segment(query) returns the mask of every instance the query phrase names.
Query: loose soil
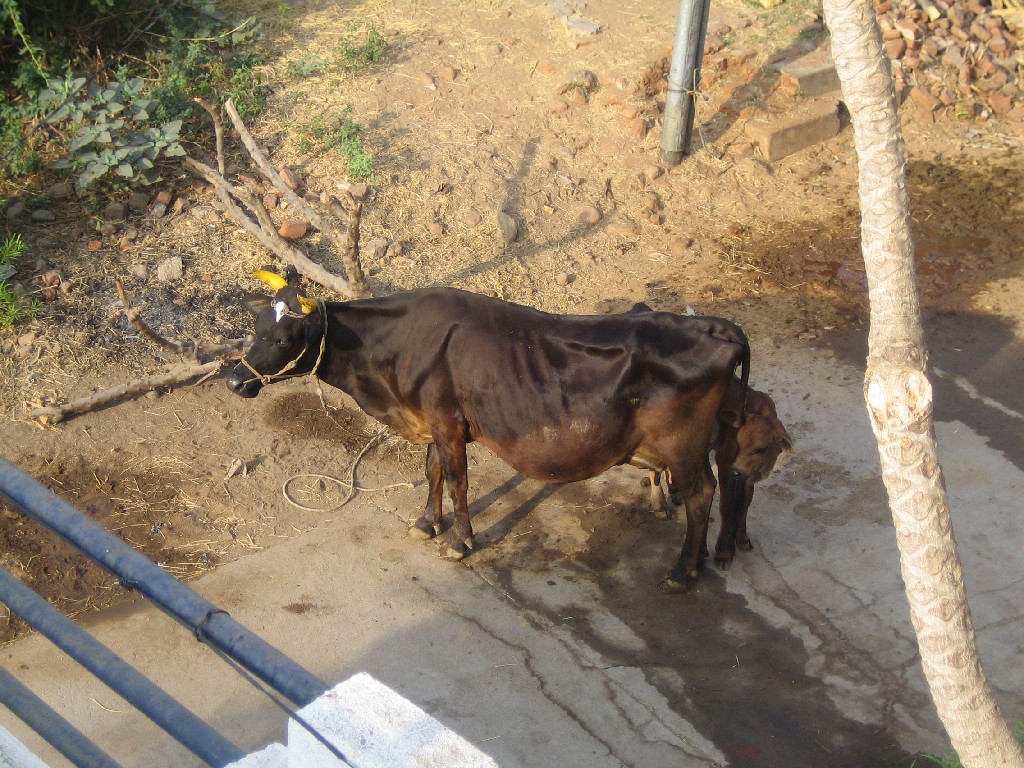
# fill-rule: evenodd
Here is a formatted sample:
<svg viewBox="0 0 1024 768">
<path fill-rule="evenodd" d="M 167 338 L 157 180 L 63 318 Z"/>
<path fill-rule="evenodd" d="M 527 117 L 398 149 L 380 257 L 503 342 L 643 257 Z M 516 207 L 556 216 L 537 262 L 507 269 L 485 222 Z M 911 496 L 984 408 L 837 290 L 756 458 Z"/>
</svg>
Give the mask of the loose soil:
<svg viewBox="0 0 1024 768">
<path fill-rule="evenodd" d="M 555 312 L 589 313 L 625 310 L 638 300 L 664 310 L 725 316 L 743 323 L 755 345 L 754 372 L 793 345 L 810 343 L 832 328 L 860 328 L 867 320 L 866 288 L 860 255 L 856 163 L 849 126 L 833 139 L 771 164 L 760 159 L 744 132 L 746 121 L 789 106 L 772 63 L 828 43 L 810 2 L 793 0 L 771 10 L 734 1 L 714 4 L 711 24 L 730 27 L 700 95 L 692 155 L 671 169 L 657 159 L 665 68 L 677 8 L 665 0 L 642 6 L 592 0 L 584 12 L 603 26 L 600 33 L 575 39 L 546 3 L 274 2 L 237 3 L 260 17 L 271 50 L 263 76 L 273 89 L 270 110 L 249 126 L 277 164 L 297 170 L 313 192 L 333 192 L 347 177 L 341 153 L 308 146 L 309 127 L 351 109 L 377 168 L 362 218 L 362 242 L 401 242 L 401 251 L 364 247 L 364 266 L 375 295 L 431 284 L 456 286 Z M 56 224 L 7 223 L 30 244 L 18 276 L 32 292 L 50 267 L 62 273 L 61 291 L 30 321 L 0 335 L 0 415 L 7 459 L 184 580 L 326 523 L 346 496 L 345 487 L 316 473 L 347 480 L 354 459 L 379 430 L 344 395 L 302 379 L 275 385 L 253 402 L 231 395 L 221 378 L 150 394 L 52 426 L 29 419 L 30 406 L 69 399 L 163 368 L 173 357 L 149 344 L 125 319 L 114 284 L 120 279 L 149 324 L 168 337 L 209 341 L 251 333 L 251 320 L 237 300 L 259 287 L 250 274 L 274 259 L 222 215 L 209 188 L 174 175 L 161 186 L 182 202 L 181 211 L 159 218 L 134 215 L 105 237 L 97 234 L 106 199 L 55 202 Z M 908 101 L 903 116 L 923 303 L 937 313 L 960 311 L 990 316 L 1018 336 L 1023 301 L 1019 245 L 1024 239 L 1021 126 L 991 118 L 959 119 L 954 110 L 925 114 Z M 123 601 L 124 589 L 20 513 L 0 511 L 0 562 L 72 616 Z M 385 32 L 387 61 L 351 76 L 326 69 L 300 78 L 289 75 L 288 63 L 330 58 L 342 34 L 370 23 Z M 421 481 L 423 451 L 390 436 L 367 453 L 358 470 L 368 487 Z M 615 500 L 614 525 L 643 533 L 647 523 L 638 498 Z M 314 234 L 299 243 L 311 257 L 340 272 L 340 257 Z M 169 256 L 182 257 L 184 277 L 158 282 L 155 267 Z M 519 223 L 518 240 L 507 245 L 496 224 L 502 210 Z M 26 631 L 17 618 L 0 616 L 0 642 Z M 565 525 L 594 525 L 599 511 L 582 507 Z M 593 560 L 616 557 L 608 540 L 593 541 Z M 597 76 L 597 90 L 573 88 L 582 69 Z M 314 512 L 283 501 L 281 486 L 292 475 L 291 497 Z M 589 208 L 597 211 L 596 224 L 580 221 Z M 3 197 L 19 194 L 6 182 Z"/>
</svg>

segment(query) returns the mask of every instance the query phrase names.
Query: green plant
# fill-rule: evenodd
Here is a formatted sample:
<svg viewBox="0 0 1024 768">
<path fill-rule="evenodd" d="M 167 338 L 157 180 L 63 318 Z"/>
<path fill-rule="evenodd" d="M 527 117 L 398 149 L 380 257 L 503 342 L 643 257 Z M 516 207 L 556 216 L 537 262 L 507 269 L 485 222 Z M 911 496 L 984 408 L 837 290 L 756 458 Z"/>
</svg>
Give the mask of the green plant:
<svg viewBox="0 0 1024 768">
<path fill-rule="evenodd" d="M 326 68 L 326 63 L 320 55 L 310 54 L 296 61 L 289 62 L 286 67 L 286 73 L 289 77 L 296 78 L 306 77 L 312 74 L 320 72 Z"/>
<path fill-rule="evenodd" d="M 359 35 L 343 38 L 336 48 L 335 63 L 337 68 L 346 73 L 353 73 L 368 65 L 378 63 L 384 59 L 386 52 L 387 45 L 382 35 L 375 27 L 371 26 L 367 31 L 364 39 L 358 40 Z"/>
<path fill-rule="evenodd" d="M 150 127 L 151 113 L 156 105 L 155 100 L 143 97 L 144 83 L 140 77 L 124 83 L 112 81 L 106 85 L 92 84 L 79 93 L 86 80 L 79 78 L 72 81 L 53 80 L 38 99 L 46 106 L 58 106 L 50 121 L 55 124 L 67 123 L 72 130 L 66 157 L 53 164 L 57 168 L 69 168 L 77 172 L 75 186 L 80 193 L 98 181 L 114 179 L 131 186 L 151 184 L 161 179 L 157 164 L 161 159 L 184 156 L 185 152 L 178 141 L 182 123 L 180 119 L 167 122 L 157 127 Z M 78 92 L 69 102 L 65 94 Z"/>
<path fill-rule="evenodd" d="M 25 245 L 19 233 L 10 236 L 0 244 L 0 327 L 10 328 L 20 319 L 22 312 L 16 295 L 8 282 L 16 273 L 14 262 L 25 252 Z"/>
<path fill-rule="evenodd" d="M 371 179 L 374 172 L 373 156 L 364 148 L 360 136 L 363 128 L 352 119 L 353 110 L 352 106 L 347 106 L 333 123 L 327 123 L 319 117 L 314 117 L 311 123 L 300 128 L 300 136 L 298 143 L 301 152 L 311 151 L 314 141 L 323 146 L 325 150 L 338 149 L 347 162 L 350 179 L 361 181 Z"/>
</svg>

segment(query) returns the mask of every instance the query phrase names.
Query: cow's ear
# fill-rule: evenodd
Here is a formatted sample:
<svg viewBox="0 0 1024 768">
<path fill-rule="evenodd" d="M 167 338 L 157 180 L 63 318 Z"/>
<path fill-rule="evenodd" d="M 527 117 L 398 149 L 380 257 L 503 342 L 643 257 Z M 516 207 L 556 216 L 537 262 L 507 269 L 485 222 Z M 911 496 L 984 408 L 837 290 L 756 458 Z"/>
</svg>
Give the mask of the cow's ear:
<svg viewBox="0 0 1024 768">
<path fill-rule="evenodd" d="M 255 316 L 265 309 L 269 307 L 271 302 L 271 298 L 261 294 L 250 293 L 244 295 L 241 300 L 242 305 L 251 313 Z"/>
<path fill-rule="evenodd" d="M 780 434 L 776 434 L 776 440 L 780 448 L 784 453 L 793 454 L 797 454 L 798 452 L 795 445 L 795 441 L 791 437 L 783 428 Z"/>
<path fill-rule="evenodd" d="M 743 422 L 740 411 L 726 408 L 719 411 L 718 416 L 719 421 L 731 427 L 738 429 L 742 426 Z"/>
</svg>

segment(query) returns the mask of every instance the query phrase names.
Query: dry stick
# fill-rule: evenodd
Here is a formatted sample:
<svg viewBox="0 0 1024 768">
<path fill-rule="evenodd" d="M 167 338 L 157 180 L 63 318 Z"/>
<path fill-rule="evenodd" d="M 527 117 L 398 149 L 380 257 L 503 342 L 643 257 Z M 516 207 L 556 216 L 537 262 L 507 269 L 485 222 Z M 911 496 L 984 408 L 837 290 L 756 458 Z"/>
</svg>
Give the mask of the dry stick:
<svg viewBox="0 0 1024 768">
<path fill-rule="evenodd" d="M 342 258 L 348 274 L 359 284 L 363 284 L 364 278 L 361 266 L 360 247 L 360 227 L 362 211 L 362 203 L 357 201 L 347 190 L 345 195 L 350 205 L 348 209 L 335 198 L 331 198 L 331 208 L 334 213 L 346 213 L 348 220 L 348 246 L 342 253 Z"/>
<path fill-rule="evenodd" d="M 344 278 L 329 271 L 311 260 L 300 251 L 282 238 L 273 227 L 268 213 L 260 201 L 246 190 L 229 185 L 214 169 L 187 156 L 182 162 L 188 169 L 211 184 L 218 197 L 224 205 L 228 216 L 237 224 L 251 234 L 265 247 L 287 263 L 291 263 L 305 276 L 347 297 L 356 298 L 362 295 Z M 265 215 L 270 227 L 262 227 L 250 218 L 235 201 L 234 196 L 250 206 L 257 216 Z"/>
<path fill-rule="evenodd" d="M 144 336 L 157 345 L 197 362 L 204 358 L 208 361 L 213 358 L 236 355 L 246 348 L 248 342 L 245 338 L 231 339 L 221 343 L 205 345 L 190 339 L 183 342 L 177 342 L 165 338 L 149 327 L 141 317 L 141 307 L 131 307 L 131 301 L 120 281 L 115 281 L 115 285 L 129 320 L 140 332 Z"/>
<path fill-rule="evenodd" d="M 135 394 L 184 382 L 196 377 L 217 372 L 227 360 L 219 359 L 206 363 L 193 363 L 176 367 L 164 373 L 145 377 L 98 392 L 90 396 L 59 405 L 33 408 L 30 415 L 34 418 L 42 419 L 52 423 L 57 423 L 71 416 L 82 414 Z"/>
<path fill-rule="evenodd" d="M 131 303 L 123 287 L 122 283 L 118 280 L 115 285 L 128 319 L 145 337 L 159 346 L 181 355 L 186 355 L 196 361 L 196 346 L 194 342 L 178 343 L 164 338 L 149 327 L 141 318 L 141 307 L 131 307 Z"/>
<path fill-rule="evenodd" d="M 209 114 L 214 124 L 218 170 L 222 178 L 225 174 L 225 165 L 223 147 L 223 122 L 221 112 L 219 108 L 212 105 L 200 98 L 196 97 L 193 101 L 203 107 Z"/>
<path fill-rule="evenodd" d="M 243 144 L 258 167 L 282 194 L 287 202 L 306 218 L 315 227 L 331 241 L 336 251 L 343 255 L 343 259 L 353 291 L 360 295 L 366 295 L 368 292 L 364 284 L 362 269 L 358 259 L 358 247 L 352 251 L 352 218 L 350 214 L 348 232 L 344 232 L 333 222 L 321 216 L 319 212 L 308 204 L 287 185 L 254 140 L 244 124 L 230 97 L 223 106 L 233 122 Z M 356 243 L 358 239 L 358 222 L 361 215 L 361 205 L 356 212 Z"/>
</svg>

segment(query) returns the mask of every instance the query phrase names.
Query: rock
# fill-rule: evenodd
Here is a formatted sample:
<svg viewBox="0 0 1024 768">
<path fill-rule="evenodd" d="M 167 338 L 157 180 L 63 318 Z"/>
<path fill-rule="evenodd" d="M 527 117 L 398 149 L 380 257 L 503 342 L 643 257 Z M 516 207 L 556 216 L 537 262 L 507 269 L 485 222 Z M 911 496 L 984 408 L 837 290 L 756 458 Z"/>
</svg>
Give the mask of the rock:
<svg viewBox="0 0 1024 768">
<path fill-rule="evenodd" d="M 265 194 L 262 199 L 263 205 L 269 210 L 275 210 L 278 206 L 280 202 L 280 196 L 276 191 L 272 191 Z"/>
<path fill-rule="evenodd" d="M 548 61 L 542 61 L 537 64 L 537 69 L 541 74 L 546 75 L 551 75 L 556 71 L 556 67 Z"/>
<path fill-rule="evenodd" d="M 22 216 L 27 208 L 26 204 L 22 201 L 19 200 L 12 204 L 6 211 L 6 216 L 8 220 L 12 221 Z"/>
<path fill-rule="evenodd" d="M 645 167 L 643 171 L 643 175 L 647 182 L 651 182 L 660 177 L 664 172 L 661 167 L 652 164 Z"/>
<path fill-rule="evenodd" d="M 298 191 L 304 187 L 304 180 L 298 173 L 286 167 L 281 167 L 279 170 L 279 175 L 286 186 L 293 191 Z"/>
<path fill-rule="evenodd" d="M 56 217 L 52 211 L 45 208 L 33 210 L 30 216 L 31 221 L 35 223 L 47 223 L 55 221 Z"/>
<path fill-rule="evenodd" d="M 918 86 L 914 86 L 909 93 L 910 98 L 919 109 L 926 112 L 931 112 L 942 107 L 941 102 L 929 91 L 924 88 Z"/>
<path fill-rule="evenodd" d="M 125 203 L 117 202 L 111 202 L 106 205 L 104 209 L 104 219 L 110 221 L 116 221 L 125 219 L 127 216 L 128 207 Z"/>
<path fill-rule="evenodd" d="M 623 218 L 612 222 L 607 226 L 607 233 L 613 236 L 625 238 L 638 236 L 640 233 L 640 227 L 636 222 L 628 218 Z"/>
<path fill-rule="evenodd" d="M 348 192 L 356 202 L 361 202 L 365 200 L 369 192 L 369 187 L 364 183 L 350 183 L 348 186 Z"/>
<path fill-rule="evenodd" d="M 71 196 L 71 189 L 70 185 L 64 182 L 57 182 L 48 188 L 48 194 L 55 200 L 63 200 Z"/>
<path fill-rule="evenodd" d="M 436 236 L 440 236 L 444 234 L 445 230 L 443 224 L 436 221 L 432 221 L 427 224 L 427 228 L 429 233 Z"/>
<path fill-rule="evenodd" d="M 436 84 L 433 77 L 428 73 L 422 72 L 419 77 L 420 83 L 425 87 L 431 90 L 436 90 Z"/>
<path fill-rule="evenodd" d="M 683 236 L 670 239 L 667 250 L 670 257 L 678 258 L 688 254 L 694 243 L 693 238 L 686 236 Z"/>
<path fill-rule="evenodd" d="M 98 240 L 92 240 L 87 243 L 86 247 L 88 251 L 93 252 L 99 251 L 103 245 L 102 241 Z"/>
<path fill-rule="evenodd" d="M 602 220 L 602 215 L 599 209 L 596 206 L 590 205 L 583 208 L 579 213 L 577 219 L 579 223 L 591 226 L 598 224 Z"/>
<path fill-rule="evenodd" d="M 128 200 L 128 207 L 133 211 L 137 213 L 141 213 L 147 210 L 150 202 L 150 197 L 147 193 L 137 191 L 130 194 Z"/>
<path fill-rule="evenodd" d="M 110 237 L 118 232 L 118 227 L 116 223 L 110 222 L 106 222 L 101 225 L 100 232 L 104 237 Z"/>
<path fill-rule="evenodd" d="M 291 219 L 285 219 L 280 226 L 278 232 L 281 237 L 287 240 L 295 240 L 300 239 L 305 236 L 308 231 L 308 225 L 302 221 Z"/>
<path fill-rule="evenodd" d="M 638 117 L 629 122 L 628 127 L 629 135 L 636 140 L 641 140 L 646 137 L 649 128 L 645 120 L 639 117 Z"/>
<path fill-rule="evenodd" d="M 146 264 L 140 263 L 136 263 L 131 266 L 130 270 L 130 274 L 135 278 L 141 282 L 146 282 L 149 278 L 149 270 Z"/>
<path fill-rule="evenodd" d="M 153 219 L 162 218 L 166 214 L 167 206 L 163 203 L 157 202 L 152 205 L 149 210 L 149 216 Z"/>
<path fill-rule="evenodd" d="M 482 222 L 482 217 L 477 211 L 469 211 L 463 218 L 463 223 L 467 228 L 472 229 L 478 227 Z"/>
<path fill-rule="evenodd" d="M 555 283 L 559 286 L 564 287 L 570 284 L 573 280 L 573 276 L 565 272 L 560 272 L 555 275 L 554 279 Z"/>
<path fill-rule="evenodd" d="M 502 235 L 506 243 L 510 243 L 515 242 L 518 237 L 518 222 L 510 215 L 503 211 L 498 211 L 496 215 L 497 222 Z"/>
<path fill-rule="evenodd" d="M 561 114 L 567 112 L 569 109 L 569 104 L 564 98 L 558 97 L 551 100 L 550 111 L 556 114 Z"/>
<path fill-rule="evenodd" d="M 160 282 L 172 282 L 182 279 L 183 275 L 183 263 L 180 256 L 171 256 L 161 261 L 157 267 L 157 280 Z"/>
<path fill-rule="evenodd" d="M 441 78 L 448 82 L 452 82 L 456 80 L 458 76 L 458 71 L 456 68 L 449 66 L 444 66 L 440 71 Z"/>
<path fill-rule="evenodd" d="M 360 250 L 364 258 L 371 260 L 379 260 L 384 257 L 388 249 L 388 240 L 381 238 L 376 238 L 362 245 Z"/>
<path fill-rule="evenodd" d="M 566 81 L 559 85 L 555 92 L 559 94 L 565 94 L 575 91 L 582 91 L 586 94 L 596 91 L 598 86 L 598 80 L 595 74 L 589 70 L 577 69 L 570 72 L 567 77 Z"/>
<path fill-rule="evenodd" d="M 394 241 L 388 245 L 385 255 L 387 259 L 392 260 L 402 258 L 404 257 L 405 249 L 404 244 L 400 241 Z"/>
<path fill-rule="evenodd" d="M 49 269 L 41 275 L 39 279 L 43 286 L 55 288 L 60 286 L 62 282 L 62 274 L 56 269 Z"/>
</svg>

